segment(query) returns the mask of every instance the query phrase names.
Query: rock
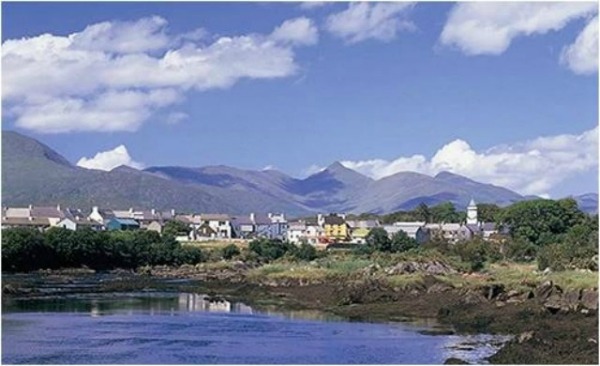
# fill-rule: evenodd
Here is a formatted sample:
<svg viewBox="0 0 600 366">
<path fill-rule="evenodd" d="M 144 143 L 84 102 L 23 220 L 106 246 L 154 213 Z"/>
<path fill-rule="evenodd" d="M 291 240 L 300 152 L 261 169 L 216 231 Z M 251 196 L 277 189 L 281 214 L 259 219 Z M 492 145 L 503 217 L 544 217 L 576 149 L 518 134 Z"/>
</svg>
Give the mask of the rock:
<svg viewBox="0 0 600 366">
<path fill-rule="evenodd" d="M 562 297 L 565 304 L 569 309 L 569 310 L 576 311 L 578 308 L 580 304 L 581 292 L 581 290 L 571 290 L 565 292 Z"/>
<path fill-rule="evenodd" d="M 559 287 L 553 284 L 553 282 L 549 280 L 545 281 L 536 288 L 535 292 L 535 296 L 538 300 L 543 301 L 544 301 L 553 295 L 558 295 L 562 293 L 562 289 Z"/>
<path fill-rule="evenodd" d="M 544 302 L 544 306 L 550 313 L 555 314 L 559 312 L 563 313 L 567 313 L 570 309 L 568 305 L 564 299 L 559 295 L 555 294 L 550 297 Z"/>
<path fill-rule="evenodd" d="M 452 357 L 447 359 L 444 362 L 444 364 L 469 364 L 469 363 L 461 359 Z"/>
<path fill-rule="evenodd" d="M 597 340 L 593 338 L 589 338 L 587 341 L 590 343 L 592 343 L 597 344 Z"/>
<path fill-rule="evenodd" d="M 16 294 L 20 291 L 13 286 L 9 284 L 3 286 L 3 290 L 2 292 L 6 294 Z"/>
<path fill-rule="evenodd" d="M 481 303 L 485 301 L 485 299 L 481 294 L 474 292 L 469 292 L 461 299 L 461 303 L 469 305 L 472 304 L 477 304 Z"/>
<path fill-rule="evenodd" d="M 506 293 L 506 297 L 509 298 L 518 297 L 521 293 L 519 291 L 515 290 L 511 290 Z"/>
<path fill-rule="evenodd" d="M 584 290 L 581 295 L 581 305 L 587 309 L 597 311 L 598 309 L 598 291 L 596 290 Z"/>
<path fill-rule="evenodd" d="M 527 341 L 533 338 L 534 334 L 534 331 L 527 331 L 522 333 L 518 336 L 517 337 L 517 341 L 519 344 Z"/>
<path fill-rule="evenodd" d="M 542 273 L 542 275 L 547 275 L 551 273 L 552 273 L 552 271 L 550 267 L 547 267 Z"/>
<path fill-rule="evenodd" d="M 437 283 L 435 284 L 434 284 L 427 289 L 427 293 L 440 293 L 448 291 L 452 289 L 453 289 L 453 287 L 447 284 L 443 283 Z"/>
<path fill-rule="evenodd" d="M 492 285 L 484 286 L 481 288 L 482 292 L 482 295 L 489 300 L 496 299 L 500 294 L 504 292 L 504 286 L 500 284 L 490 284 Z"/>
</svg>

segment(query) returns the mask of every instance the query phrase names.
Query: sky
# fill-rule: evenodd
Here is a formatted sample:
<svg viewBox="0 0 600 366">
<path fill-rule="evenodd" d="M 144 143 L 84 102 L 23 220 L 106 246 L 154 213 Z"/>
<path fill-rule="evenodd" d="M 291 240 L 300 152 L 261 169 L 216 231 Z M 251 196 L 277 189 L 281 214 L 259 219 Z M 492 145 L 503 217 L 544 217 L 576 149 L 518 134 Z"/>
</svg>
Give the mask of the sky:
<svg viewBox="0 0 600 366">
<path fill-rule="evenodd" d="M 3 3 L 2 8 L 2 128 L 26 134 L 52 147 L 73 163 L 86 168 L 109 170 L 124 163 L 133 167 L 227 165 L 245 169 L 276 169 L 296 177 L 304 177 L 337 162 L 377 179 L 402 171 L 415 171 L 431 175 L 445 170 L 524 193 L 556 198 L 598 191 L 598 13 L 597 3 L 252 3 Z"/>
</svg>

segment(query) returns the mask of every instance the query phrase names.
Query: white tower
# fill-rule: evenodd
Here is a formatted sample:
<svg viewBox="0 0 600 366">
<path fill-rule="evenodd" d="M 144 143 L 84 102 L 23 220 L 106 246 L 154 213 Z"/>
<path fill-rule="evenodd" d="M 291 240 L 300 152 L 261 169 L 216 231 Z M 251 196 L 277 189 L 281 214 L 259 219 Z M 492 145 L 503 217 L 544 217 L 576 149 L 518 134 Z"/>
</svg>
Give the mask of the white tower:
<svg viewBox="0 0 600 366">
<path fill-rule="evenodd" d="M 478 220 L 477 215 L 478 217 L 477 210 L 477 206 L 474 201 L 472 198 L 467 208 L 467 225 L 474 225 L 478 224 Z"/>
</svg>

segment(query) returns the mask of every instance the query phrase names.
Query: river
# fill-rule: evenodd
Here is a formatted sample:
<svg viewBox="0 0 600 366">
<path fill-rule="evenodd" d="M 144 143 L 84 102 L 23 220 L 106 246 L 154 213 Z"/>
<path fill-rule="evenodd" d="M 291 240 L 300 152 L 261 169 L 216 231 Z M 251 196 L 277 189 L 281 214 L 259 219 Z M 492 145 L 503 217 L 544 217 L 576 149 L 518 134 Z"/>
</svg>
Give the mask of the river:
<svg viewBox="0 0 600 366">
<path fill-rule="evenodd" d="M 212 299 L 200 294 L 163 292 L 159 293 L 109 293 L 51 296 L 39 298 L 4 299 L 2 306 L 2 363 L 7 364 L 439 364 L 451 357 L 481 363 L 499 349 L 506 337 L 486 335 L 465 336 L 451 335 L 429 335 L 426 331 L 440 328 L 433 322 L 389 323 L 372 323 L 352 322 L 314 311 L 276 312 L 263 309 L 259 311 L 244 304 Z"/>
</svg>

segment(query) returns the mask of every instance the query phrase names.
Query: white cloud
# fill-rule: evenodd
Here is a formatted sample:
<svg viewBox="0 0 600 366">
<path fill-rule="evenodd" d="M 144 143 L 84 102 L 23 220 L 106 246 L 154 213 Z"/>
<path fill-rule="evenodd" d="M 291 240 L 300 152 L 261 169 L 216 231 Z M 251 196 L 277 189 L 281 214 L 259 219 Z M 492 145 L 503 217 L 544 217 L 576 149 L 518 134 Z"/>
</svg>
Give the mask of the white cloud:
<svg viewBox="0 0 600 366">
<path fill-rule="evenodd" d="M 138 169 L 142 169 L 144 165 L 132 159 L 124 145 L 120 145 L 112 150 L 97 153 L 93 158 L 89 158 L 83 157 L 77 162 L 77 166 L 89 169 L 94 169 L 108 171 L 122 165 L 126 165 Z"/>
<path fill-rule="evenodd" d="M 598 23 L 598 17 L 596 16 L 590 21 L 578 36 L 574 43 L 564 48 L 561 54 L 561 63 L 565 64 L 574 72 L 578 74 L 591 74 L 598 71 L 598 48 L 599 38 L 598 34 L 599 30 Z"/>
<path fill-rule="evenodd" d="M 331 2 L 319 1 L 304 1 L 298 6 L 302 9 L 307 10 L 311 10 L 331 4 Z"/>
<path fill-rule="evenodd" d="M 592 2 L 497 2 L 466 2 L 456 4 L 451 11 L 440 37 L 440 42 L 445 45 L 456 46 L 468 55 L 479 55 L 486 54 L 497 55 L 502 53 L 507 49 L 514 38 L 521 36 L 537 34 L 544 34 L 550 31 L 556 31 L 561 29 L 571 21 L 579 18 L 589 16 L 597 12 L 598 3 Z"/>
<path fill-rule="evenodd" d="M 414 4 L 406 2 L 376 3 L 371 3 L 364 2 L 360 3 L 350 3 L 347 9 L 341 12 L 330 15 L 327 19 L 325 28 L 334 35 L 345 40 L 348 43 L 354 43 L 370 39 L 382 41 L 390 41 L 396 38 L 398 32 L 404 30 L 413 30 L 415 27 L 413 23 L 406 18 L 407 14 Z"/>
<path fill-rule="evenodd" d="M 105 22 L 88 26 L 83 31 L 66 36 L 44 34 L 36 37 L 6 40 L 2 45 L 3 97 L 8 114 L 16 116 L 16 126 L 44 133 L 56 133 L 74 131 L 135 131 L 159 109 L 169 107 L 183 99 L 185 92 L 191 89 L 200 90 L 230 87 L 241 79 L 270 79 L 290 76 L 296 73 L 293 46 L 315 44 L 318 38 L 315 27 L 308 18 L 300 18 L 284 22 L 269 35 L 254 34 L 230 37 L 221 37 L 206 43 L 206 33 L 201 29 L 178 35 L 168 35 L 166 21 L 158 16 L 130 22 Z"/>
<path fill-rule="evenodd" d="M 314 164 L 310 166 L 302 172 L 301 173 L 301 177 L 307 177 L 314 174 L 318 173 L 326 169 L 326 167 L 321 166 Z"/>
<path fill-rule="evenodd" d="M 590 171 L 598 168 L 598 127 L 578 135 L 562 135 L 540 138 L 510 145 L 497 146 L 481 152 L 474 151 L 467 142 L 459 139 L 452 141 L 441 148 L 429 159 L 422 155 L 403 157 L 390 161 L 382 159 L 359 161 L 341 161 L 343 165 L 373 178 L 378 179 L 403 171 L 414 171 L 434 175 L 442 171 L 447 171 L 466 176 L 472 179 L 509 188 L 524 194 L 545 194 L 558 184 L 574 174 Z"/>
<path fill-rule="evenodd" d="M 189 116 L 188 114 L 183 112 L 171 112 L 166 118 L 166 123 L 172 125 L 178 124 L 183 121 L 190 117 Z"/>
<path fill-rule="evenodd" d="M 301 45 L 312 45 L 318 43 L 318 31 L 312 20 L 304 17 L 288 20 L 283 23 L 272 32 L 270 38 L 276 41 L 286 43 Z"/>
</svg>

